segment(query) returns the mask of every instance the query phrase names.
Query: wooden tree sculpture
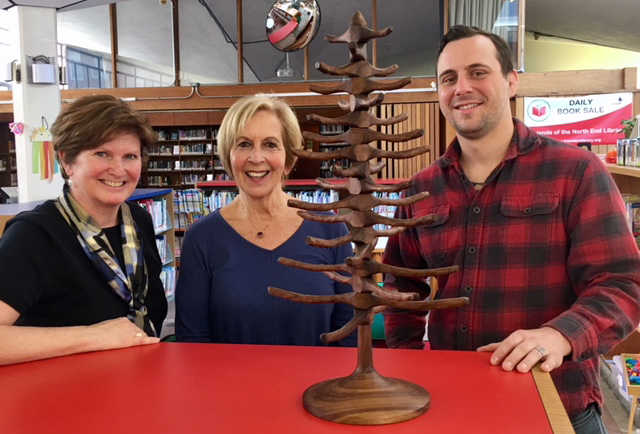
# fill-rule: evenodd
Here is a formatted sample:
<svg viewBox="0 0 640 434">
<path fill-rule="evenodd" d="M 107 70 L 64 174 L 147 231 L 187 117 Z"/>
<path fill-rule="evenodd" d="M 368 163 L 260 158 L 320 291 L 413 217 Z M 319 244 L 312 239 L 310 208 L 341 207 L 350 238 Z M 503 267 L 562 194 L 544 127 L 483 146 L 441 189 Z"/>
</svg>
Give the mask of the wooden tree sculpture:
<svg viewBox="0 0 640 434">
<path fill-rule="evenodd" d="M 353 16 L 348 30 L 341 36 L 326 36 L 329 43 L 347 43 L 350 54 L 350 64 L 337 68 L 320 62 L 315 66 L 322 72 L 333 75 L 346 75 L 351 79 L 334 86 L 310 86 L 312 91 L 322 94 L 346 92 L 350 95 L 349 101 L 339 101 L 340 108 L 350 113 L 337 118 L 328 118 L 315 115 L 308 116 L 312 121 L 329 125 L 346 125 L 351 127 L 348 132 L 330 137 L 304 132 L 305 139 L 335 143 L 344 141 L 349 145 L 333 152 L 294 151 L 298 157 L 318 160 L 348 159 L 353 163 L 350 168 L 332 167 L 333 174 L 348 178 L 346 183 L 339 184 L 317 179 L 317 183 L 324 188 L 349 193 L 345 199 L 326 204 L 316 204 L 290 199 L 287 205 L 303 210 L 298 212 L 304 219 L 332 223 L 345 222 L 349 228 L 349 235 L 328 241 L 309 236 L 307 244 L 318 247 L 332 247 L 351 242 L 355 244 L 355 254 L 342 264 L 330 265 L 314 265 L 280 257 L 279 263 L 302 269 L 323 272 L 335 281 L 351 284 L 354 292 L 330 296 L 309 296 L 269 287 L 270 295 L 303 303 L 348 303 L 356 309 L 352 319 L 340 329 L 320 336 L 325 343 L 338 341 L 358 329 L 358 358 L 356 370 L 348 377 L 329 380 L 313 385 L 304 392 L 303 399 L 306 410 L 320 418 L 345 424 L 370 425 L 394 423 L 414 418 L 426 412 L 430 405 L 430 395 L 423 387 L 403 380 L 383 377 L 373 367 L 371 325 L 376 307 L 384 306 L 425 311 L 458 307 L 469 303 L 466 297 L 433 301 L 418 301 L 418 294 L 389 291 L 376 284 L 372 276 L 377 273 L 390 273 L 397 276 L 420 278 L 443 275 L 457 271 L 457 266 L 436 269 L 414 270 L 386 265 L 372 259 L 372 253 L 379 236 L 391 236 L 406 229 L 434 221 L 433 215 L 412 219 L 396 219 L 380 216 L 372 210 L 377 205 L 409 205 L 428 197 L 427 191 L 397 200 L 374 197 L 373 192 L 398 192 L 411 186 L 411 181 L 388 186 L 378 185 L 371 176 L 381 171 L 385 164 L 381 162 L 372 166 L 369 160 L 381 158 L 408 158 L 427 152 L 430 147 L 422 146 L 403 151 L 386 151 L 370 146 L 370 142 L 380 140 L 402 142 L 423 136 L 423 130 L 416 130 L 401 134 L 384 134 L 368 127 L 379 125 L 391 125 L 407 120 L 406 114 L 382 120 L 369 112 L 370 108 L 379 105 L 385 97 L 382 93 L 371 94 L 375 91 L 398 89 L 410 83 L 410 78 L 386 82 L 377 82 L 369 77 L 386 77 L 398 69 L 397 65 L 382 69 L 374 68 L 366 59 L 366 44 L 370 39 L 388 35 L 392 28 L 375 31 L 368 28 L 362 15 L 358 10 Z M 346 212 L 333 216 L 315 214 L 308 211 L 325 211 L 345 208 Z M 394 228 L 386 230 L 374 230 L 375 224 L 386 224 Z"/>
</svg>

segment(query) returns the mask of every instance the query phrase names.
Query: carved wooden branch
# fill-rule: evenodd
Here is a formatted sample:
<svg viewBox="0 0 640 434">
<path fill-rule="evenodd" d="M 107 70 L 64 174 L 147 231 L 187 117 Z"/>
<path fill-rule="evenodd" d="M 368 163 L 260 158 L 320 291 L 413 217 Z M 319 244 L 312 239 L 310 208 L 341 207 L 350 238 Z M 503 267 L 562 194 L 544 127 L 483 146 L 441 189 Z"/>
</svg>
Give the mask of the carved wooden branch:
<svg viewBox="0 0 640 434">
<path fill-rule="evenodd" d="M 281 264 L 311 271 L 335 271 L 350 272 L 352 268 L 345 264 L 310 264 L 295 260 L 283 257 L 279 257 L 278 262 Z"/>
<path fill-rule="evenodd" d="M 382 92 L 370 95 L 351 95 L 348 102 L 341 99 L 337 102 L 340 108 L 345 111 L 366 111 L 373 107 L 379 106 L 383 101 L 385 96 Z"/>
<path fill-rule="evenodd" d="M 393 31 L 393 27 L 388 27 L 378 30 L 372 30 L 366 27 L 366 22 L 360 11 L 356 11 L 350 22 L 349 29 L 340 36 L 328 35 L 324 39 L 331 43 L 344 43 L 355 42 L 361 44 L 367 43 L 370 39 L 383 37 L 388 35 Z"/>
<path fill-rule="evenodd" d="M 356 330 L 357 326 L 363 323 L 363 321 L 368 321 L 368 311 L 364 310 L 357 309 L 354 313 L 352 319 L 339 329 L 331 332 L 326 333 L 322 333 L 320 336 L 321 341 L 326 344 L 338 341 L 348 336 Z"/>
<path fill-rule="evenodd" d="M 341 303 L 352 304 L 353 293 L 348 293 L 332 295 L 325 295 L 321 296 L 317 295 L 313 295 L 301 294 L 289 291 L 274 287 L 268 287 L 269 294 L 283 299 L 312 304 Z"/>
<path fill-rule="evenodd" d="M 351 228 L 349 235 L 333 239 L 327 240 L 314 237 L 307 237 L 306 241 L 309 245 L 317 247 L 323 247 L 327 248 L 332 247 L 336 247 L 351 242 L 355 243 L 357 248 L 357 244 L 371 244 L 373 247 L 378 237 L 396 235 L 405 230 L 405 227 L 399 227 L 388 229 L 383 229 L 379 230 L 372 227 L 367 227 L 355 228 Z"/>
<path fill-rule="evenodd" d="M 351 233 L 341 237 L 337 238 L 328 240 L 310 236 L 305 239 L 306 243 L 311 246 L 325 248 L 330 248 L 340 246 L 353 241 L 353 236 Z"/>
<path fill-rule="evenodd" d="M 346 223 L 353 227 L 359 228 L 366 226 L 373 226 L 379 224 L 383 224 L 395 226 L 410 227 L 431 223 L 436 220 L 436 216 L 432 214 L 418 218 L 408 219 L 397 219 L 381 216 L 371 211 L 366 210 L 364 211 L 353 211 L 347 214 L 335 215 L 321 215 L 310 213 L 306 211 L 297 211 L 298 215 L 308 220 L 325 223 Z"/>
<path fill-rule="evenodd" d="M 377 68 L 368 63 L 365 59 L 354 63 L 350 63 L 346 65 L 335 67 L 322 62 L 315 62 L 316 69 L 328 75 L 343 75 L 351 77 L 385 77 L 393 74 L 399 69 L 398 65 L 394 65 L 384 68 Z"/>
<path fill-rule="evenodd" d="M 328 86 L 316 85 L 311 84 L 309 88 L 311 91 L 322 94 L 327 95 L 335 93 L 344 92 L 354 95 L 366 95 L 375 91 L 385 91 L 399 89 L 411 83 L 411 78 L 406 77 L 399 80 L 389 81 L 376 81 L 363 77 L 356 77 L 351 80 Z M 324 118 L 329 120 L 333 122 L 332 118 Z M 360 123 L 355 125 L 363 127 Z"/>
</svg>

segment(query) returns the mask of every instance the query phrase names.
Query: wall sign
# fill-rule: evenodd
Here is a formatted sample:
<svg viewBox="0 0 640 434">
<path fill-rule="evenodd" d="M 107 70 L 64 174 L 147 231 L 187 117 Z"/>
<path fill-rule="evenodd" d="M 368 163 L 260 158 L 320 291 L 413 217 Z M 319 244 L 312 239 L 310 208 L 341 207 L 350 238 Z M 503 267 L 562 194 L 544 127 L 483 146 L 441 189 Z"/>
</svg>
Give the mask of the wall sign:
<svg viewBox="0 0 640 434">
<path fill-rule="evenodd" d="M 594 144 L 616 144 L 618 138 L 624 138 L 623 134 L 618 132 L 622 126 L 620 121 L 633 116 L 632 93 L 617 93 L 613 94 L 592 95 L 573 97 L 524 98 L 525 110 L 525 124 L 539 133 L 558 140 L 571 143 L 584 142 L 590 142 Z"/>
</svg>

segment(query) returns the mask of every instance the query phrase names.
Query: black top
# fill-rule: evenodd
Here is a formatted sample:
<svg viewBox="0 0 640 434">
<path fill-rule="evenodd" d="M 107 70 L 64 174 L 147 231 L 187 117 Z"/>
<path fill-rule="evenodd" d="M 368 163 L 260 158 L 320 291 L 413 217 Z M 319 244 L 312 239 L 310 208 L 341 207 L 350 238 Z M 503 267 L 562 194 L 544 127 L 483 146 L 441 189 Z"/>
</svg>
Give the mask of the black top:
<svg viewBox="0 0 640 434">
<path fill-rule="evenodd" d="M 31 211 L 21 213 L 6 224 L 5 231 L 0 240 L 0 299 L 21 313 L 16 325 L 31 326 L 62 326 L 89 325 L 109 319 L 126 316 L 129 309 L 128 304 L 114 292 L 87 257 L 72 229 L 57 209 L 51 199 Z M 149 277 L 149 287 L 145 302 L 149 318 L 153 323 L 159 336 L 167 310 L 167 304 L 162 283 L 159 277 L 162 267 L 155 241 L 154 229 L 150 215 L 136 203 L 128 202 L 132 216 L 139 230 L 143 244 L 143 251 Z"/>
<path fill-rule="evenodd" d="M 125 274 L 126 274 L 124 255 L 122 247 L 122 230 L 120 224 L 112 227 L 102 229 L 114 253 L 118 264 Z"/>
</svg>

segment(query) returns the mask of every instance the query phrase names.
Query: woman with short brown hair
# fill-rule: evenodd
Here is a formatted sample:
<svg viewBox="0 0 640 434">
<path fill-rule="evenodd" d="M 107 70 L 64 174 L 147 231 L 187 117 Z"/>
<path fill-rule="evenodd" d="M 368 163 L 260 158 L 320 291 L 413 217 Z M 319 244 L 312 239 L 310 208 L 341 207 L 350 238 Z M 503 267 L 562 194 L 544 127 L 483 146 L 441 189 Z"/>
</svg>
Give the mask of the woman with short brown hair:
<svg viewBox="0 0 640 434">
<path fill-rule="evenodd" d="M 0 242 L 0 268 L 3 272 L 0 293 L 0 364 L 15 363 L 82 352 L 119 348 L 156 343 L 167 311 L 167 303 L 159 276 L 162 267 L 155 242 L 155 236 L 151 216 L 135 203 L 127 202 L 138 184 L 146 148 L 156 140 L 146 119 L 119 99 L 105 95 L 83 97 L 65 107 L 52 126 L 54 148 L 66 182 L 61 195 L 56 200 L 48 200 L 31 211 L 20 214 L 8 222 Z"/>
</svg>

